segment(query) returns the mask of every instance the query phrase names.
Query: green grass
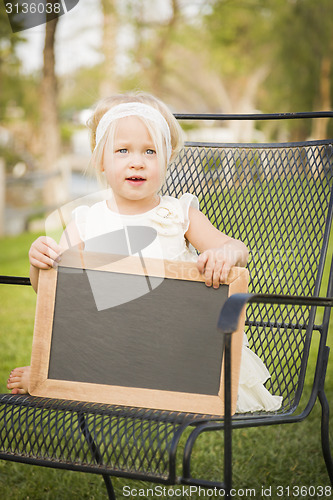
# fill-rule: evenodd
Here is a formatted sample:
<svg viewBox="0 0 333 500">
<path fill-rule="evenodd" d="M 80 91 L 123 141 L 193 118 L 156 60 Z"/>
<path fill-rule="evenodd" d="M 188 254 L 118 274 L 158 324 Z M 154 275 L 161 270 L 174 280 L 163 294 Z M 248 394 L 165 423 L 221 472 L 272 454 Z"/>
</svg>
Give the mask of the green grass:
<svg viewBox="0 0 333 500">
<path fill-rule="evenodd" d="M 234 467 L 233 482 L 235 489 L 241 489 L 237 498 L 254 498 L 254 494 L 245 490 L 254 490 L 257 498 L 281 499 L 279 486 L 329 487 L 329 481 L 321 451 L 320 436 L 320 406 L 317 402 L 314 409 L 304 423 L 253 429 L 243 429 L 233 432 L 233 463 Z M 42 500 L 85 499 L 89 500 L 106 498 L 103 480 L 98 476 L 68 471 L 57 470 L 5 461 L 0 461 L 0 496 L 6 500 L 22 500 L 27 499 Z M 30 357 L 36 297 L 31 287 L 0 285 L 0 392 L 6 392 L 6 380 L 12 367 L 29 364 Z M 222 444 L 223 436 L 219 433 L 211 433 L 202 436 L 195 447 L 193 459 L 193 475 L 215 479 L 220 479 L 223 468 Z M 0 274 L 28 276 L 28 252 L 31 242 L 38 236 L 34 234 L 24 234 L 17 237 L 0 239 Z M 161 495 L 158 489 L 145 495 L 146 488 L 155 489 L 158 485 L 116 478 L 114 482 L 117 498 L 134 498 L 135 492 L 139 498 L 176 498 L 171 494 Z M 329 364 L 326 385 L 326 390 L 329 401 L 333 402 L 333 363 L 331 359 Z M 311 386 L 311 377 L 306 380 L 304 400 L 309 393 Z M 303 494 L 292 498 L 318 498 L 303 490 Z M 137 490 L 130 496 L 126 496 L 126 485 Z M 333 318 L 331 318 L 329 343 L 332 347 Z M 314 368 L 315 354 L 312 350 L 310 357 L 310 368 Z M 195 499 L 204 497 L 193 493 L 190 498 Z M 262 487 L 266 489 L 266 495 L 262 495 Z M 324 489 L 323 498 L 329 498 Z M 327 282 L 328 269 L 324 277 Z M 270 486 L 272 494 L 267 493 Z M 331 242 L 330 253 L 333 249 Z"/>
</svg>

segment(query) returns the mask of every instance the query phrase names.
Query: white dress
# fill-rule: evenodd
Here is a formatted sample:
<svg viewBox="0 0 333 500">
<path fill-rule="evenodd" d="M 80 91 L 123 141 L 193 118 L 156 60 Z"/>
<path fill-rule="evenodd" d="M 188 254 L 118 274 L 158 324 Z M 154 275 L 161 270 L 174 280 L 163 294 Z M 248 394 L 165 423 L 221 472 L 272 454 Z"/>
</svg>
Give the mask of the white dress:
<svg viewBox="0 0 333 500">
<path fill-rule="evenodd" d="M 79 232 L 80 237 L 83 242 L 87 243 L 98 236 L 121 230 L 129 226 L 141 226 L 150 227 L 156 230 L 157 236 L 155 240 L 149 245 L 142 249 L 142 257 L 159 258 L 170 260 L 191 261 L 196 262 L 197 255 L 193 247 L 188 245 L 184 236 L 188 229 L 189 225 L 189 221 L 188 214 L 190 205 L 198 209 L 199 205 L 197 198 L 193 195 L 186 193 L 179 199 L 168 196 L 161 197 L 159 205 L 147 212 L 141 214 L 129 215 L 120 214 L 109 209 L 106 200 L 97 203 L 92 206 L 81 206 L 76 208 L 73 212 L 75 222 Z M 130 241 L 128 250 L 131 255 Z"/>
<path fill-rule="evenodd" d="M 90 241 L 99 236 L 123 229 L 129 226 L 141 226 L 150 227 L 156 230 L 157 235 L 154 241 L 142 250 L 142 256 L 170 260 L 191 261 L 196 263 L 197 257 L 195 249 L 186 241 L 185 236 L 189 226 L 189 219 L 188 215 L 190 206 L 199 209 L 199 204 L 197 198 L 187 192 L 178 199 L 168 196 L 161 197 L 159 205 L 146 213 L 134 215 L 125 215 L 114 212 L 109 209 L 105 200 L 90 206 L 79 206 L 73 212 L 74 219 L 81 239 L 88 249 Z M 262 385 L 271 376 L 264 364 L 257 355 L 249 349 L 245 332 L 243 345 L 237 406 L 236 412 L 241 413 L 259 411 L 274 411 L 281 407 L 282 397 L 273 395 Z"/>
</svg>

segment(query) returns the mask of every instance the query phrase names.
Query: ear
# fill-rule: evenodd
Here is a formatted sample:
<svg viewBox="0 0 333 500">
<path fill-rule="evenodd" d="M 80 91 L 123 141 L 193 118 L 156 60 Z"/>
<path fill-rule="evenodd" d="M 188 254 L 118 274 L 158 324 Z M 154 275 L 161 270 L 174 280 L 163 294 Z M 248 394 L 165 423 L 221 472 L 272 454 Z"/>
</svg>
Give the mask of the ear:
<svg viewBox="0 0 333 500">
<path fill-rule="evenodd" d="M 103 159 L 102 161 L 97 163 L 97 164 L 94 165 L 95 170 L 96 168 L 97 173 L 101 173 L 105 171 L 104 163 Z"/>
</svg>

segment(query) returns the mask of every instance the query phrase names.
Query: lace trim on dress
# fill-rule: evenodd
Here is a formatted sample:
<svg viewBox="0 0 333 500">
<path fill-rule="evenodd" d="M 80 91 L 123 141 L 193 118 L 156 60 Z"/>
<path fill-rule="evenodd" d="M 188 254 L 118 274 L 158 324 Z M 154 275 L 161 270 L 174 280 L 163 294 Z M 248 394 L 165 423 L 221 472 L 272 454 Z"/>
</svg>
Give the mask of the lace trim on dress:
<svg viewBox="0 0 333 500">
<path fill-rule="evenodd" d="M 153 209 L 149 215 L 149 219 L 153 222 L 155 227 L 159 234 L 166 236 L 173 236 L 179 234 L 179 224 L 182 225 L 183 234 L 185 234 L 189 226 L 189 207 L 193 206 L 198 209 L 199 205 L 197 198 L 191 194 L 186 193 L 179 199 L 166 196 L 162 198 L 160 204 L 154 209 Z"/>
<path fill-rule="evenodd" d="M 242 354 L 237 404 L 236 413 L 240 413 L 260 411 L 277 411 L 281 406 L 283 398 L 280 396 L 273 395 L 267 390 L 263 384 L 271 377 L 268 370 L 260 358 L 247 346 L 248 343 L 245 332 L 242 350 Z"/>
</svg>

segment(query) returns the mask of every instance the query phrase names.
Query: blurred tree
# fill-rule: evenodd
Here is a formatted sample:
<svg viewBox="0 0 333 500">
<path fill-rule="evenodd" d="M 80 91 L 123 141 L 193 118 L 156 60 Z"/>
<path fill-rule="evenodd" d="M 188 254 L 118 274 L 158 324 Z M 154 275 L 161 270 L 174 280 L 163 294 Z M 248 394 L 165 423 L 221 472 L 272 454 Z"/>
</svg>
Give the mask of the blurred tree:
<svg viewBox="0 0 333 500">
<path fill-rule="evenodd" d="M 180 11 L 179 0 L 170 0 L 167 13 L 160 2 L 154 2 L 150 0 L 139 1 L 135 0 L 126 0 L 120 10 L 121 20 L 131 33 L 133 38 L 132 46 L 129 52 L 131 59 L 131 68 L 129 68 L 129 77 L 124 80 L 135 81 L 135 75 L 140 86 L 148 89 L 158 96 L 162 96 L 164 92 L 164 80 L 170 68 L 168 66 L 168 57 L 173 47 L 174 36 L 180 20 Z M 164 1 L 164 8 L 166 4 Z"/>
<path fill-rule="evenodd" d="M 211 11 L 205 18 L 205 24 L 208 35 L 209 48 L 211 52 L 211 62 L 222 81 L 227 94 L 224 105 L 220 111 L 245 112 L 252 111 L 257 108 L 261 85 L 268 74 L 270 61 L 270 36 L 272 25 L 272 17 L 268 2 L 263 0 L 249 0 L 245 2 L 241 0 L 210 0 Z"/>
<path fill-rule="evenodd" d="M 22 73 L 22 64 L 17 55 L 17 45 L 27 42 L 22 33 L 13 33 L 5 9 L 4 4 L 0 2 L 0 120 L 5 128 L 10 130 L 12 139 L 9 144 L 2 149 L 2 155 L 4 155 L 7 169 L 11 170 L 13 163 L 12 159 L 16 157 L 26 162 L 28 167 L 32 167 L 32 162 L 31 158 L 27 152 L 33 153 L 37 151 L 37 128 L 39 116 L 38 103 L 39 103 L 38 82 L 39 80 L 38 75 Z M 26 161 L 28 155 L 30 160 Z M 15 19 L 11 21 L 15 23 Z"/>
<path fill-rule="evenodd" d="M 115 70 L 115 63 L 117 48 L 117 37 L 119 22 L 118 17 L 117 0 L 101 0 L 101 4 L 103 15 L 103 33 L 102 50 L 104 57 L 104 62 L 102 65 L 102 76 L 99 87 L 99 93 L 100 97 L 105 97 L 115 92 L 118 86 L 117 79 L 117 73 Z"/>
<path fill-rule="evenodd" d="M 271 98 L 271 105 L 289 111 L 297 111 L 328 110 L 332 109 L 333 88 L 332 84 L 333 68 L 333 2 L 329 0 L 320 0 L 316 2 L 309 0 L 280 0 L 276 5 L 272 35 L 274 46 L 273 56 L 275 61 L 268 82 Z M 307 133 L 316 138 L 323 138 L 327 136 L 329 123 L 327 119 L 313 120 L 312 131 L 305 125 L 293 124 L 301 136 Z M 331 122 L 331 132 L 333 132 L 333 126 Z"/>
<path fill-rule="evenodd" d="M 333 13 L 333 2 L 329 0 L 262 0 L 210 0 L 211 12 L 204 18 L 211 47 L 211 62 L 216 68 L 225 90 L 223 110 L 237 112 L 248 112 L 257 108 L 267 112 L 286 112 L 324 110 L 330 110 L 332 105 Z M 312 129 L 310 121 L 292 121 L 288 125 L 295 138 L 300 139 L 309 136 L 324 138 L 327 134 L 328 120 L 313 120 Z"/>
<path fill-rule="evenodd" d="M 127 74 L 122 76 L 122 86 L 127 89 L 138 88 L 152 92 L 169 103 L 174 110 L 181 111 L 206 111 L 215 106 L 219 95 L 212 87 L 218 87 L 215 72 L 209 68 L 207 62 L 211 56 L 206 48 L 206 37 L 202 25 L 202 8 L 206 2 L 197 2 L 195 6 L 190 0 L 174 0 L 153 2 L 153 0 L 127 0 L 122 4 L 121 15 L 121 20 L 127 26 L 132 38 L 132 42 L 127 54 L 131 62 L 127 66 Z M 192 12 L 189 16 L 188 7 Z"/>
<path fill-rule="evenodd" d="M 15 100 L 15 95 L 19 90 L 21 86 L 21 83 L 18 77 L 20 70 L 20 62 L 16 55 L 15 49 L 18 42 L 24 39 L 17 33 L 13 34 L 7 15 L 4 4 L 1 1 L 0 6 L 0 119 L 4 118 L 6 114 L 7 105 Z"/>
<path fill-rule="evenodd" d="M 63 75 L 58 77 L 59 85 L 59 97 L 60 115 L 63 120 L 71 120 L 76 111 L 88 108 L 94 104 L 99 99 L 101 82 L 104 78 L 103 64 L 98 64 L 98 65 L 87 67 L 80 67 L 78 68 L 70 74 Z"/>
<path fill-rule="evenodd" d="M 159 95 L 163 94 L 163 85 L 168 69 L 167 60 L 168 54 L 168 50 L 170 50 L 178 23 L 180 20 L 180 11 L 179 0 L 171 0 L 171 12 L 169 17 L 165 21 L 160 24 L 155 25 L 155 40 L 149 45 L 148 56 L 150 60 L 150 83 L 153 94 Z M 142 27 L 139 22 L 136 29 L 139 36 L 141 32 Z M 142 46 L 142 42 L 138 44 L 138 47 Z"/>
<path fill-rule="evenodd" d="M 88 107 L 100 97 L 121 90 L 141 89 L 152 92 L 166 101 L 175 111 L 204 112 L 250 112 L 256 110 L 279 112 L 330 109 L 332 100 L 332 42 L 333 2 L 329 0 L 246 0 L 197 0 L 101 0 L 100 4 L 103 14 L 103 33 L 102 50 L 104 61 L 91 68 L 81 68 L 62 78 L 61 113 L 68 118 L 77 109 Z M 314 137 L 324 134 L 327 124 L 317 120 L 312 132 L 298 121 L 291 123 L 295 136 L 303 137 L 311 132 Z M 45 87 L 55 95 L 44 108 L 50 111 L 41 120 L 49 118 L 57 106 L 57 85 Z M 33 112 L 34 93 L 30 82 L 20 98 Z M 246 123 L 238 122 L 235 126 L 246 132 Z M 21 76 L 15 80 L 17 85 L 25 79 Z M 13 86 L 7 91 L 14 91 L 15 83 L 13 75 Z M 54 125 L 58 118 L 54 112 Z M 15 75 L 14 67 L 10 74 Z M 54 74 L 52 80 L 57 82 Z"/>
<path fill-rule="evenodd" d="M 45 31 L 45 38 L 43 56 L 43 70 L 41 82 L 41 97 L 40 101 L 41 121 L 40 125 L 41 143 L 41 165 L 43 170 L 49 174 L 49 178 L 46 182 L 44 187 L 43 194 L 44 204 L 48 206 L 57 205 L 65 201 L 63 197 L 59 177 L 55 176 L 56 164 L 61 152 L 60 130 L 59 126 L 58 107 L 58 85 L 55 70 L 55 35 L 58 22 L 58 17 L 46 22 Z"/>
<path fill-rule="evenodd" d="M 217 103 L 216 112 L 229 113 L 252 113 L 259 109 L 261 104 L 262 90 L 270 70 L 271 59 L 270 57 L 271 45 L 272 13 L 270 7 L 270 0 L 215 0 L 209 0 L 210 11 L 204 18 L 205 33 L 207 40 L 207 47 L 210 54 L 209 61 L 210 71 L 215 73 L 215 79 L 220 89 L 220 97 Z M 253 140 L 255 121 L 233 121 L 228 124 L 236 140 Z"/>
</svg>

